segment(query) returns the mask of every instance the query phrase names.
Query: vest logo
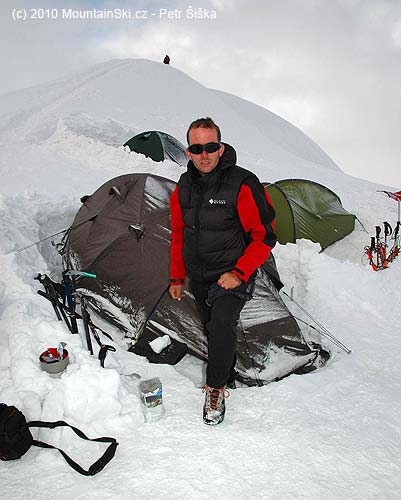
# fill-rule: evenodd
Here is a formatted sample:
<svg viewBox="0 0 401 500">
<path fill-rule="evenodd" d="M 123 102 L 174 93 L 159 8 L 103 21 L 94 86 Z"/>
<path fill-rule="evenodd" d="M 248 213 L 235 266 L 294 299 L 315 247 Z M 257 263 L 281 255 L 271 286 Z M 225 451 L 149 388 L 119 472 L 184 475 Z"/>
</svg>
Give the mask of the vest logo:
<svg viewBox="0 0 401 500">
<path fill-rule="evenodd" d="M 226 200 L 220 200 L 211 198 L 210 200 L 209 198 L 209 203 L 212 205 L 224 205 L 226 204 Z"/>
</svg>

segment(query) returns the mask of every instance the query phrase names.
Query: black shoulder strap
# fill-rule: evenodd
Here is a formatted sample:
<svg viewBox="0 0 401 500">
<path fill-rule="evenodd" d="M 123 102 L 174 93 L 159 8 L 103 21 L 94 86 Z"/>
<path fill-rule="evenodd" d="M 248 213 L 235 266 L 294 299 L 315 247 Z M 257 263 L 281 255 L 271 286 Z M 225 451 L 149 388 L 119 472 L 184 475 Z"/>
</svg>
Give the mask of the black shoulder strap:
<svg viewBox="0 0 401 500">
<path fill-rule="evenodd" d="M 114 457 L 118 443 L 115 438 L 103 437 L 91 439 L 86 436 L 82 431 L 74 427 L 63 421 L 50 422 L 32 421 L 27 424 L 30 427 L 51 428 L 51 429 L 64 426 L 69 427 L 81 438 L 90 441 L 110 443 L 104 454 L 94 463 L 90 466 L 88 470 L 84 469 L 67 455 L 64 451 L 56 447 L 40 441 L 34 440 L 32 444 L 38 447 L 56 449 L 59 451 L 70 466 L 79 473 L 86 476 L 92 476 L 101 471 L 110 460 Z"/>
</svg>

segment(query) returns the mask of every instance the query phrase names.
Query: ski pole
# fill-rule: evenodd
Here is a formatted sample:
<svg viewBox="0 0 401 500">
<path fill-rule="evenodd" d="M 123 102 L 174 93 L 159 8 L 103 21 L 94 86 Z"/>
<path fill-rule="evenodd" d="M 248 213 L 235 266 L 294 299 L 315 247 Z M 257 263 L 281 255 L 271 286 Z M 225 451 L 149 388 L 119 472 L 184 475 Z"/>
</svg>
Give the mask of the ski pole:
<svg viewBox="0 0 401 500">
<path fill-rule="evenodd" d="M 387 239 L 389 235 L 390 237 L 393 231 L 391 225 L 386 221 L 383 222 L 384 228 L 385 239 L 384 242 L 384 254 L 385 260 L 389 260 L 387 258 Z"/>
<path fill-rule="evenodd" d="M 378 270 L 376 265 L 374 262 L 375 244 L 375 237 L 371 237 L 371 241 L 370 246 L 365 246 L 364 251 L 365 249 L 365 253 L 368 259 L 368 261 L 374 271 L 376 271 Z"/>
<path fill-rule="evenodd" d="M 386 239 L 388 235 L 389 236 L 393 233 L 391 225 L 386 221 L 383 222 L 384 228 L 385 237 Z"/>
<path fill-rule="evenodd" d="M 381 230 L 380 226 L 375 226 L 376 234 L 376 264 L 378 269 L 381 268 L 380 261 L 380 236 Z"/>
<path fill-rule="evenodd" d="M 398 255 L 399 251 L 400 241 L 399 233 L 400 227 L 401 222 L 399 220 L 396 225 L 396 227 L 394 231 L 394 239 L 393 252 L 394 258 Z"/>
<path fill-rule="evenodd" d="M 392 261 L 398 256 L 399 252 L 399 237 L 400 221 L 398 221 L 395 227 L 393 235 L 394 242 L 390 252 L 389 255 L 389 261 Z"/>
<path fill-rule="evenodd" d="M 370 261 L 374 271 L 378 271 L 377 264 L 374 263 L 374 255 L 376 251 L 376 241 L 375 237 L 371 237 L 371 242 L 370 251 L 371 249 L 370 257 Z"/>
</svg>

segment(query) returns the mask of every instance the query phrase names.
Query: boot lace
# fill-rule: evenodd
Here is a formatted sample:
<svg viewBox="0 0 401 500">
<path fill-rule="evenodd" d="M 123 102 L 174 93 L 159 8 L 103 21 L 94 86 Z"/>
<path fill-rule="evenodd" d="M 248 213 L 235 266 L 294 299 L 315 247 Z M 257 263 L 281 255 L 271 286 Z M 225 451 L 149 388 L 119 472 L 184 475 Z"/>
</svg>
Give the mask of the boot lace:
<svg viewBox="0 0 401 500">
<path fill-rule="evenodd" d="M 207 392 L 208 400 L 208 407 L 212 410 L 217 410 L 220 402 L 225 398 L 228 398 L 230 395 L 229 391 L 226 390 L 225 387 L 219 389 L 213 388 L 207 385 L 205 385 L 202 390 L 203 393 Z"/>
</svg>

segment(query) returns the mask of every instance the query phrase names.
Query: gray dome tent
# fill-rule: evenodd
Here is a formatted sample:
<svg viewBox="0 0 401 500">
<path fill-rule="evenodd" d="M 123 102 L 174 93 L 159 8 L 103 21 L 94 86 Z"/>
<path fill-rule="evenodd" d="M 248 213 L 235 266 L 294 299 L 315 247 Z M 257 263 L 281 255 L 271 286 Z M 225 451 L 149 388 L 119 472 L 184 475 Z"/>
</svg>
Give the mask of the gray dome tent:
<svg viewBox="0 0 401 500">
<path fill-rule="evenodd" d="M 332 191 L 323 185 L 310 180 L 300 179 L 286 179 L 271 183 L 265 183 L 264 186 L 271 198 L 276 211 L 276 224 L 275 228 L 278 240 L 282 244 L 290 242 L 295 243 L 297 239 L 303 238 L 320 243 L 323 250 L 335 242 L 343 238 L 354 230 L 356 216 L 343 209 L 340 198 Z"/>
<path fill-rule="evenodd" d="M 143 132 L 129 139 L 124 145 L 129 147 L 131 151 L 143 154 L 157 162 L 163 161 L 169 159 L 182 166 L 186 166 L 188 160 L 185 153 L 185 146 L 179 141 L 172 136 L 166 133 L 158 131 L 146 131 L 148 132 Z"/>
<path fill-rule="evenodd" d="M 108 181 L 91 196 L 87 197 L 77 214 L 69 232 L 64 251 L 64 260 L 67 268 L 97 274 L 97 280 L 83 277 L 79 278 L 78 287 L 89 303 L 92 310 L 111 321 L 136 339 L 146 317 L 157 306 L 147 326 L 156 336 L 167 334 L 187 345 L 190 353 L 202 359 L 208 358 L 204 333 L 197 315 L 193 298 L 187 291 L 181 302 L 174 301 L 165 292 L 169 277 L 169 254 L 170 232 L 169 197 L 175 186 L 174 182 L 158 176 L 147 174 L 127 174 Z M 254 298 L 246 304 L 241 314 L 237 350 L 239 379 L 250 385 L 265 383 L 281 378 L 310 363 L 316 358 L 319 346 L 311 346 L 306 343 L 295 320 L 283 302 L 273 282 L 279 283 L 274 264 L 271 259 L 258 270 Z M 113 311 L 119 310 L 120 319 Z M 120 312 L 124 315 L 123 323 Z"/>
</svg>

